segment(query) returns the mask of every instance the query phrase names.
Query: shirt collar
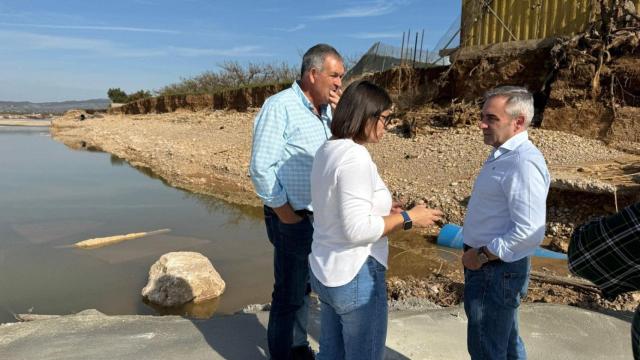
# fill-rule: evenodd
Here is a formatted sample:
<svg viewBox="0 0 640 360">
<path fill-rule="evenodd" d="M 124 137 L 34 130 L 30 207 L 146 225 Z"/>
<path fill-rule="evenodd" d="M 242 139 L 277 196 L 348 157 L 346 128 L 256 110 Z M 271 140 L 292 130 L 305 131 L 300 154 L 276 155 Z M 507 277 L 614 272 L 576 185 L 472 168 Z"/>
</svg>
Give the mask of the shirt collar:
<svg viewBox="0 0 640 360">
<path fill-rule="evenodd" d="M 523 143 L 528 140 L 528 135 L 527 131 L 524 131 L 518 134 L 517 134 L 509 139 L 499 147 L 493 151 L 492 156 L 489 157 L 492 159 L 496 159 L 502 155 L 502 154 L 506 153 L 515 149 Z"/>
<path fill-rule="evenodd" d="M 304 93 L 300 87 L 299 82 L 300 81 L 296 81 L 292 84 L 292 88 L 295 94 L 300 98 L 303 103 L 303 105 L 307 108 L 315 115 L 316 111 L 314 106 L 309 100 Z M 320 105 L 320 116 L 331 116 L 331 110 L 328 104 Z"/>
</svg>

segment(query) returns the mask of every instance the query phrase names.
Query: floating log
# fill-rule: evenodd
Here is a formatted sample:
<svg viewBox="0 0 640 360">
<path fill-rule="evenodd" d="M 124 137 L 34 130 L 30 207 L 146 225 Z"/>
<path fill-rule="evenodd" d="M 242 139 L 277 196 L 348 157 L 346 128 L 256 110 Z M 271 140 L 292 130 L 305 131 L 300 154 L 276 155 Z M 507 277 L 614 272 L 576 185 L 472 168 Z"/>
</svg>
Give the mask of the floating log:
<svg viewBox="0 0 640 360">
<path fill-rule="evenodd" d="M 15 314 L 14 317 L 17 321 L 22 322 L 28 322 L 42 320 L 47 320 L 60 317 L 60 315 L 49 315 L 29 314 Z"/>
<path fill-rule="evenodd" d="M 77 248 L 88 249 L 93 249 L 107 246 L 119 243 L 123 241 L 135 239 L 158 234 L 166 233 L 170 231 L 170 229 L 162 229 L 158 230 L 147 232 L 132 233 L 123 235 L 119 235 L 97 238 L 93 238 L 78 242 L 72 245 Z"/>
</svg>

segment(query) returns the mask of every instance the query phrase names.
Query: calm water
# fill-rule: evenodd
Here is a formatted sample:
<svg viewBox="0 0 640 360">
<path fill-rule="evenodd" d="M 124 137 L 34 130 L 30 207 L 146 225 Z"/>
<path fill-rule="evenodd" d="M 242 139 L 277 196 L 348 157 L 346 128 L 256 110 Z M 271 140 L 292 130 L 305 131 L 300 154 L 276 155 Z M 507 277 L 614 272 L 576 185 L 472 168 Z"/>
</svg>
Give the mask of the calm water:
<svg viewBox="0 0 640 360">
<path fill-rule="evenodd" d="M 51 139 L 46 128 L 0 127 L 0 323 L 14 321 L 12 313 L 67 314 L 93 307 L 107 314 L 158 314 L 156 310 L 142 302 L 140 292 L 147 280 L 148 269 L 162 254 L 173 251 L 197 251 L 208 257 L 226 282 L 227 289 L 218 302 L 207 304 L 202 312 L 232 313 L 251 303 L 269 302 L 272 283 L 272 249 L 266 238 L 263 222 L 255 210 L 236 207 L 205 196 L 198 196 L 168 186 L 106 153 L 75 151 Z M 153 230 L 170 227 L 169 233 L 125 242 L 100 249 L 82 250 L 64 246 L 90 238 Z M 174 309 L 173 312 L 184 313 L 184 309 Z"/>
</svg>

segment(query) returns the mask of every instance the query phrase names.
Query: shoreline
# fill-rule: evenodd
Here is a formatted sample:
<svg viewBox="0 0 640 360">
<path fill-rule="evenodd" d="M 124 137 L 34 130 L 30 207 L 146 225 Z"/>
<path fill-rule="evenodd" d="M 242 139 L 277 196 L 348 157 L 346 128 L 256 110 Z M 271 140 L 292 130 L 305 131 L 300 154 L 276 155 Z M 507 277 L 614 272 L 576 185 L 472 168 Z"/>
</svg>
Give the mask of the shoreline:
<svg viewBox="0 0 640 360">
<path fill-rule="evenodd" d="M 105 152 L 124 160 L 134 167 L 149 170 L 169 186 L 199 194 L 208 195 L 235 204 L 256 207 L 260 206 L 259 199 L 253 193 L 248 173 L 244 174 L 236 164 L 229 166 L 233 159 L 227 155 L 232 149 L 226 149 L 213 145 L 208 151 L 200 150 L 196 161 L 195 147 L 196 138 L 188 139 L 176 145 L 161 137 L 163 129 L 181 128 L 180 119 L 176 122 L 167 116 L 160 116 L 159 128 L 152 134 L 144 130 L 143 116 L 108 115 L 103 118 L 93 118 L 89 115 L 85 121 L 79 121 L 72 115 L 52 119 L 51 134 L 54 139 L 73 149 Z M 199 124 L 215 136 L 229 137 L 224 131 L 224 123 L 238 121 L 235 116 L 219 118 Z M 192 134 L 202 141 L 203 133 L 196 131 Z M 166 151 L 156 151 L 155 146 L 167 146 Z M 153 136 L 159 143 L 144 138 L 145 135 Z M 142 130 L 141 134 L 130 134 L 128 131 Z M 95 124 L 103 125 L 103 129 L 91 128 Z M 213 154 L 212 159 L 206 159 L 206 154 Z"/>
</svg>

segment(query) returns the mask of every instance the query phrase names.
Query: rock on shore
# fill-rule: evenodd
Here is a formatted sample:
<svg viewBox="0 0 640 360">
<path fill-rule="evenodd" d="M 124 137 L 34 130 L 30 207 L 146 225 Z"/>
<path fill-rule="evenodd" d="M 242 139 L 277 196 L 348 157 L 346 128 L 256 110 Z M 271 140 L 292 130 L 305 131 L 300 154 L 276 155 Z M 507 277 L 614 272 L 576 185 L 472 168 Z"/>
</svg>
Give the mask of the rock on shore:
<svg viewBox="0 0 640 360">
<path fill-rule="evenodd" d="M 171 307 L 181 305 L 191 301 L 196 304 L 220 296 L 225 290 L 225 283 L 208 258 L 199 253 L 193 252 L 173 252 L 162 255 L 151 267 L 149 271 L 149 279 L 147 284 L 142 290 L 142 295 L 155 304 Z"/>
</svg>

